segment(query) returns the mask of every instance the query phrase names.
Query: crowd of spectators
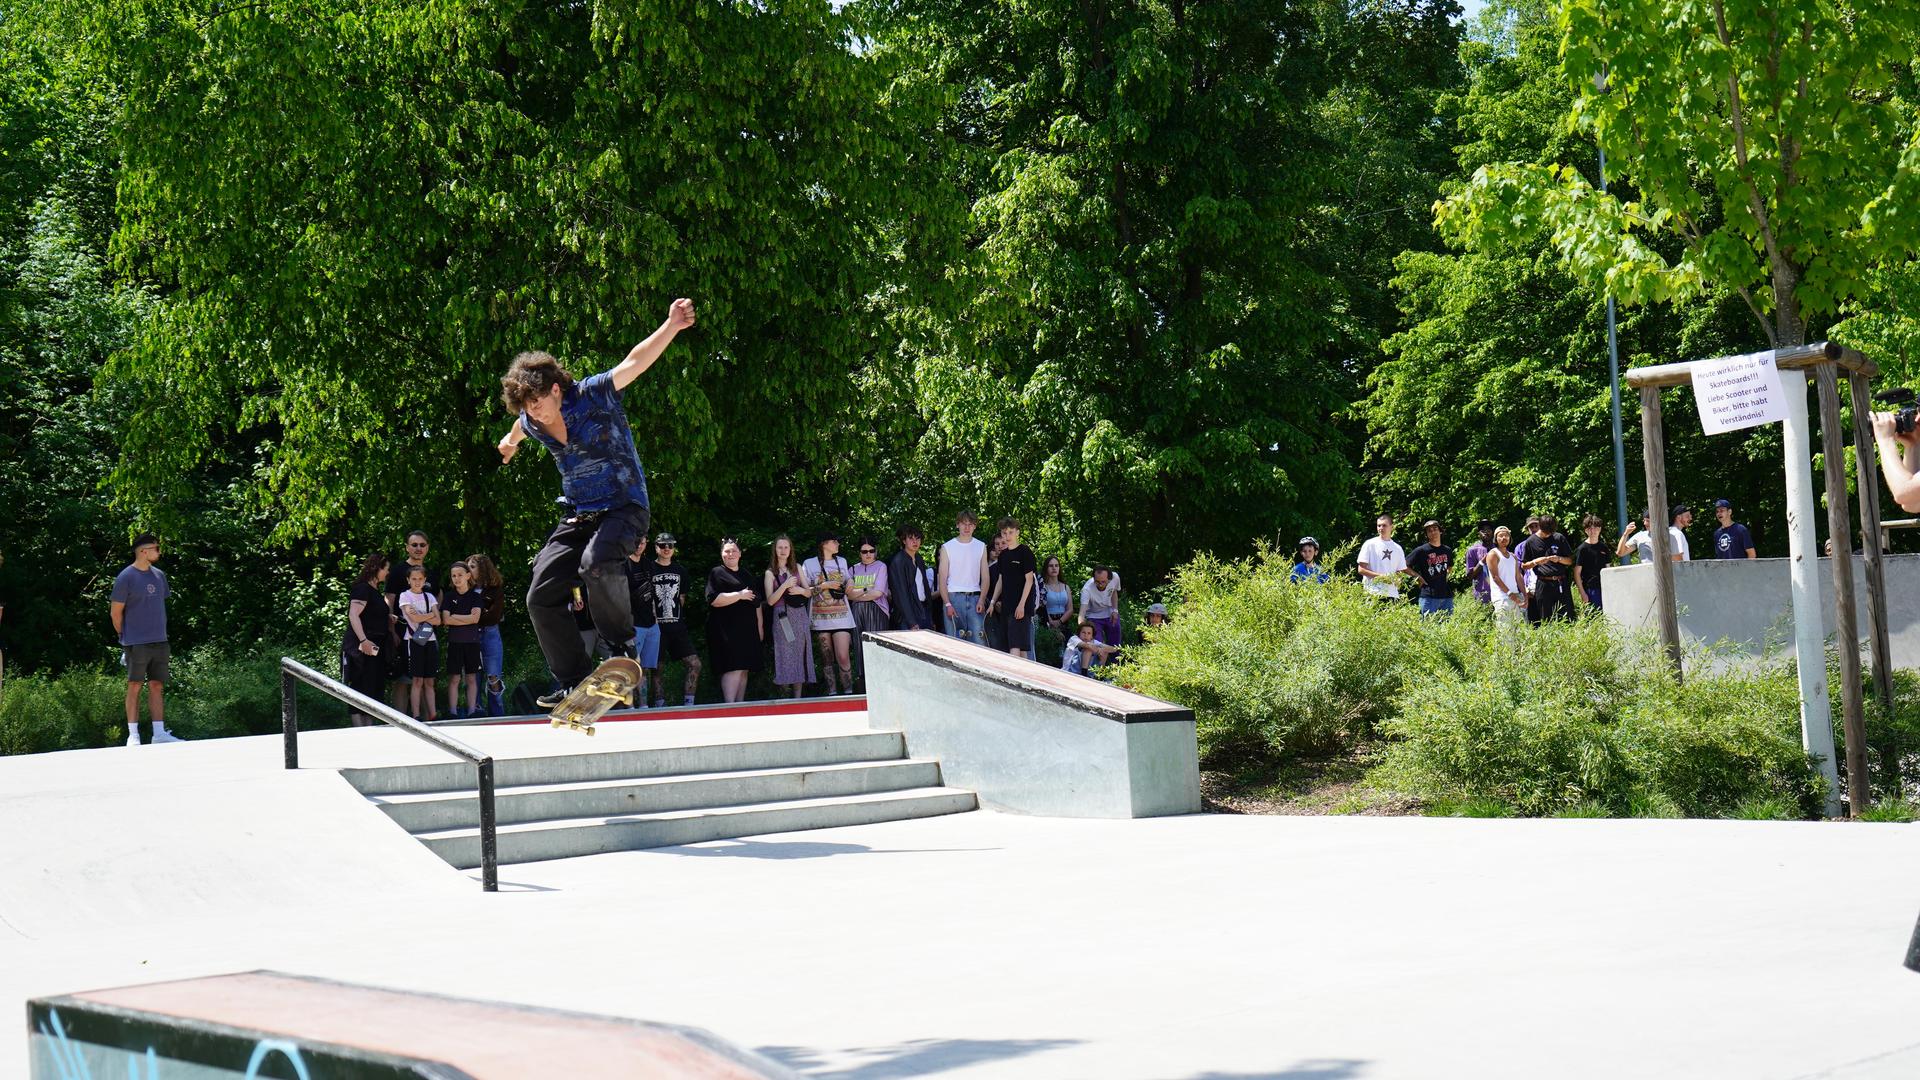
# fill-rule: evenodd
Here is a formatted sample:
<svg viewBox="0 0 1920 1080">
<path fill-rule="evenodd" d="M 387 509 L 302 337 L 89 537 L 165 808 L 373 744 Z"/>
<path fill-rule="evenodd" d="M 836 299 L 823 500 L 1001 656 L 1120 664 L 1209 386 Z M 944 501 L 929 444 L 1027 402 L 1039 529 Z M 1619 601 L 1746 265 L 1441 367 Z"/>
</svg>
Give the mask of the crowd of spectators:
<svg viewBox="0 0 1920 1080">
<path fill-rule="evenodd" d="M 1445 542 L 1445 528 L 1436 520 L 1426 520 L 1420 530 L 1423 542 L 1407 553 L 1393 538 L 1396 523 L 1389 513 L 1376 518 L 1376 535 L 1362 544 L 1355 565 L 1364 589 L 1385 599 L 1400 599 L 1403 578 L 1423 614 L 1440 615 L 1452 612 L 1457 588 L 1465 588 L 1501 616 L 1537 623 L 1549 618 L 1572 619 L 1580 608 L 1604 609 L 1601 570 L 1616 563 L 1646 562 L 1654 559 L 1653 522 L 1649 513 L 1611 545 L 1603 539 L 1604 521 L 1590 512 L 1581 519 L 1582 542 L 1572 542 L 1551 513 L 1528 518 L 1517 542 L 1511 527 L 1484 519 L 1477 523 L 1478 540 L 1456 561 L 1455 549 Z M 1718 559 L 1754 559 L 1757 555 L 1749 529 L 1735 520 L 1731 503 L 1722 498 L 1714 503 L 1717 520 L 1710 551 Z M 1313 536 L 1299 539 L 1292 574 L 1294 581 L 1325 583 L 1332 575 L 1319 564 L 1320 545 Z M 1690 506 L 1675 507 L 1668 525 L 1670 558 L 1677 563 L 1692 559 L 1692 550 L 1686 531 L 1695 520 Z"/>
<path fill-rule="evenodd" d="M 864 686 L 861 632 L 924 628 L 1023 658 L 1036 660 L 1042 627 L 1061 636 L 1062 669 L 1086 675 L 1113 658 L 1121 644 L 1121 576 L 1109 566 L 1097 566 L 1077 589 L 1068 583 L 1057 555 L 1038 562 L 1014 518 L 1001 518 L 990 540 L 979 539 L 977 516 L 961 512 L 953 536 L 928 555 L 919 527 L 901 527 L 889 552 L 874 535 L 858 535 L 847 553 L 837 532 L 822 532 L 803 550 L 788 534 L 775 537 L 761 556 L 749 556 L 736 538 L 723 538 L 703 582 L 679 560 L 678 539 L 666 531 L 642 538 L 624 565 L 635 634 L 632 653 L 644 670 L 644 705 L 694 704 L 702 671 L 712 672 L 724 702 L 742 701 L 751 675 L 767 671 L 779 696 L 847 695 Z M 443 568 L 430 559 L 430 538 L 416 529 L 398 559 L 379 553 L 364 559 L 350 593 L 341 657 L 343 680 L 353 689 L 422 720 L 505 715 L 504 657 L 500 633 L 506 586 L 492 559 L 479 553 Z M 614 652 L 595 630 L 589 596 L 575 589 L 571 606 L 587 654 L 603 661 Z M 691 634 L 689 608 L 706 605 L 704 657 Z M 682 664 L 683 683 L 667 688 L 662 667 L 667 660 Z M 1164 621 L 1165 607 L 1153 604 L 1147 622 Z M 444 711 L 436 688 L 445 679 Z"/>
</svg>

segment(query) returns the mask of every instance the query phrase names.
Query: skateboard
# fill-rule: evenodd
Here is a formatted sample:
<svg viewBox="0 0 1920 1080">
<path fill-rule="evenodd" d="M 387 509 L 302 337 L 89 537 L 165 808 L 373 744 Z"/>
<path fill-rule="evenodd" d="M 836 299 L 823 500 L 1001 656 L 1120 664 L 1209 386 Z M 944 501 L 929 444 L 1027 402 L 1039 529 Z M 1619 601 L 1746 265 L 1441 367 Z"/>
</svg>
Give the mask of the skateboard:
<svg viewBox="0 0 1920 1080">
<path fill-rule="evenodd" d="M 642 670 L 636 661 L 627 657 L 615 657 L 605 661 L 573 690 L 550 714 L 551 726 L 555 728 L 565 727 L 583 732 L 590 736 L 595 735 L 595 722 L 616 706 L 632 704 L 636 688 L 642 677 Z"/>
</svg>

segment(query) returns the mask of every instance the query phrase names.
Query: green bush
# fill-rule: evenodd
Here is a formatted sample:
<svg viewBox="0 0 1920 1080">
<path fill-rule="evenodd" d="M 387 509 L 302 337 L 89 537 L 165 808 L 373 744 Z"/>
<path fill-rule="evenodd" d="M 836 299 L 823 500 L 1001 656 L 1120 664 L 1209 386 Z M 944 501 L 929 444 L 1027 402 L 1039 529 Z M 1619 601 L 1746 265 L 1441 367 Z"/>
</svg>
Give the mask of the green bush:
<svg viewBox="0 0 1920 1080">
<path fill-rule="evenodd" d="M 277 733 L 281 730 L 281 657 L 289 655 L 327 676 L 339 678 L 338 656 L 325 656 L 283 645 L 261 644 L 241 655 L 216 645 L 203 646 L 174 658 L 166 699 L 168 728 L 182 738 L 201 739 Z M 330 697 L 303 687 L 299 692 L 299 715 L 302 730 L 345 725 L 346 709 Z"/>
<path fill-rule="evenodd" d="M 1410 673 L 1459 666 L 1458 649 L 1473 638 L 1470 625 L 1485 622 L 1468 613 L 1453 621 L 1423 621 L 1410 604 L 1382 602 L 1346 581 L 1317 586 L 1290 581 L 1291 561 L 1272 551 L 1252 560 L 1230 563 L 1203 556 L 1179 570 L 1170 590 L 1174 617 L 1114 675 L 1116 680 L 1147 693 L 1195 708 L 1203 759 L 1214 768 L 1248 757 L 1323 754 L 1348 749 L 1371 735 Z"/>
<path fill-rule="evenodd" d="M 95 671 L 74 669 L 52 676 L 37 675 L 9 676 L 0 690 L 0 754 L 8 755 L 100 747 L 125 741 L 124 712 L 125 677 Z"/>
</svg>

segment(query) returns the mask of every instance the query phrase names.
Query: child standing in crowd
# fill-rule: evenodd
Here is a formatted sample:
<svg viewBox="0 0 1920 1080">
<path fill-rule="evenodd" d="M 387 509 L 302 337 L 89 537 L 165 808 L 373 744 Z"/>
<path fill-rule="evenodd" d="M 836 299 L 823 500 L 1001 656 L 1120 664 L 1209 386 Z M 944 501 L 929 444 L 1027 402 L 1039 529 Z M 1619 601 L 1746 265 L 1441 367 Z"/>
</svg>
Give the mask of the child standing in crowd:
<svg viewBox="0 0 1920 1080">
<path fill-rule="evenodd" d="M 828 695 L 852 693 L 851 644 L 856 625 L 846 596 L 848 565 L 839 555 L 840 543 L 838 536 L 828 531 L 819 537 L 817 555 L 808 559 L 802 567 L 802 578 L 811 598 L 811 622 L 820 654 L 820 666 Z"/>
<path fill-rule="evenodd" d="M 435 685 L 439 664 L 437 635 L 433 627 L 441 621 L 437 601 L 427 590 L 427 571 L 421 565 L 408 566 L 406 591 L 400 594 L 399 611 L 407 626 L 407 669 L 411 691 L 411 715 L 417 719 L 431 721 L 437 718 Z"/>
<path fill-rule="evenodd" d="M 802 569 L 796 559 L 791 539 L 782 533 L 773 542 L 770 563 L 763 580 L 763 594 L 771 614 L 774 663 L 774 683 L 796 699 L 803 695 L 805 685 L 815 680 L 810 624 L 808 613 L 810 593 L 802 580 Z"/>
<path fill-rule="evenodd" d="M 1467 577 L 1472 587 L 1473 596 L 1482 603 L 1491 603 L 1491 593 L 1483 566 L 1485 556 L 1494 546 L 1494 522 L 1482 518 L 1477 525 L 1478 538 L 1475 544 L 1469 547 L 1463 556 Z"/>
<path fill-rule="evenodd" d="M 505 583 L 493 560 L 483 554 L 473 554 L 467 560 L 473 585 L 484 599 L 478 623 L 482 673 L 485 677 L 486 716 L 505 716 L 504 655 L 500 626 L 504 618 Z"/>
<path fill-rule="evenodd" d="M 984 641 L 988 648 L 998 652 L 1006 647 L 1006 608 L 1001 604 L 1000 573 L 1000 560 L 1004 546 L 999 536 L 995 535 L 987 541 L 987 565 L 983 600 L 986 610 L 984 614 Z"/>
<path fill-rule="evenodd" d="M 449 568 L 451 589 L 443 599 L 441 624 L 447 628 L 448 713 L 453 720 L 481 714 L 478 699 L 479 675 L 482 667 L 480 619 L 485 601 L 481 594 L 471 586 L 471 570 L 465 563 L 455 562 Z M 463 715 L 460 706 L 460 690 L 465 686 L 467 710 Z"/>
</svg>

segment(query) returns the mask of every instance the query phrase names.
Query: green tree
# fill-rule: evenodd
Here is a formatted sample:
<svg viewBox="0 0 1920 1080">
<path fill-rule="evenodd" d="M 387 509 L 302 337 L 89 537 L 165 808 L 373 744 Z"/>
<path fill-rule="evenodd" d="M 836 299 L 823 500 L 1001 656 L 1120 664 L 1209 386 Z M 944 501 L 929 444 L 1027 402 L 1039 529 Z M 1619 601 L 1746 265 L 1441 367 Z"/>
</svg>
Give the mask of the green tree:
<svg viewBox="0 0 1920 1080">
<path fill-rule="evenodd" d="M 1361 407 L 1369 432 L 1366 466 L 1379 503 L 1417 518 L 1435 517 L 1460 530 L 1484 516 L 1516 527 L 1528 512 L 1556 512 L 1569 526 L 1589 510 L 1611 521 L 1613 476 L 1603 297 L 1561 266 L 1545 229 L 1533 229 L 1450 253 L 1411 251 L 1400 254 L 1394 279 L 1406 325 L 1385 343 L 1386 358 L 1373 373 Z M 1491 4 L 1460 51 L 1468 74 L 1465 89 L 1442 104 L 1457 131 L 1458 176 L 1465 177 L 1490 162 L 1573 160 L 1592 171 L 1598 163 L 1593 141 L 1564 123 L 1573 96 L 1560 71 L 1554 7 L 1545 0 Z M 1770 429 L 1718 440 L 1711 454 L 1691 419 L 1691 402 L 1674 400 L 1668 464 L 1677 503 L 1728 497 L 1755 521 L 1773 520 L 1781 497 L 1769 463 L 1778 454 L 1779 435 Z M 1625 363 L 1655 363 L 1726 352 L 1739 339 L 1738 302 L 1724 292 L 1677 305 L 1624 311 L 1619 334 Z M 1638 489 L 1638 441 L 1628 445 L 1629 487 Z M 1771 548 L 1785 539 L 1777 531 L 1755 526 L 1761 545 Z"/>
<path fill-rule="evenodd" d="M 348 552 L 388 546 L 413 525 L 511 556 L 527 550 L 550 524 L 553 479 L 537 467 L 498 468 L 498 376 L 519 349 L 547 348 L 582 374 L 608 367 L 659 321 L 673 296 L 697 297 L 702 320 L 627 397 L 659 521 L 712 527 L 711 505 L 763 485 L 780 465 L 804 454 L 843 410 L 848 370 L 871 348 L 863 313 L 877 257 L 869 223 L 903 195 L 889 180 L 889 143 L 873 120 L 872 66 L 848 47 L 848 22 L 824 3 L 719 4 L 662 0 L 596 7 L 533 4 L 263 3 L 209 10 L 177 0 L 100 0 L 92 12 L 96 61 L 121 90 L 118 265 L 160 287 L 164 307 L 112 370 L 115 384 L 136 403 L 113 482 L 121 500 L 177 517 L 197 473 L 264 448 L 254 507 L 272 518 L 278 543 L 305 537 Z"/>
<path fill-rule="evenodd" d="M 1920 8 L 1900 0 L 1791 0 L 1785 3 L 1665 0 L 1567 0 L 1560 12 L 1562 72 L 1574 97 L 1571 116 L 1606 149 L 1610 167 L 1638 196 L 1599 192 L 1572 165 L 1512 162 L 1482 166 L 1467 187 L 1440 204 L 1437 217 L 1444 233 L 1469 242 L 1515 240 L 1543 228 L 1574 275 L 1631 303 L 1686 299 L 1716 287 L 1738 294 L 1775 347 L 1804 343 L 1809 319 L 1832 317 L 1881 265 L 1906 260 L 1920 234 L 1920 143 L 1894 89 L 1908 72 L 1920 35 Z"/>
<path fill-rule="evenodd" d="M 1386 319 L 1377 279 L 1410 221 L 1432 145 L 1424 98 L 1455 77 L 1451 2 L 1312 4 L 1276 0 L 1231 4 L 1152 1 L 1090 6 L 1070 3 L 870 3 L 875 53 L 902 73 L 892 89 L 951 101 L 940 128 L 927 136 L 912 183 L 952 193 L 966 215 L 944 214 L 902 244 L 942 260 L 944 275 L 908 258 L 893 319 L 902 348 L 869 382 L 882 417 L 918 416 L 924 435 L 897 420 L 876 425 L 904 451 L 880 490 L 1018 512 L 1068 556 L 1119 561 L 1147 578 L 1194 550 L 1242 550 L 1251 536 L 1312 529 L 1352 517 L 1350 442 L 1339 422 Z"/>
</svg>

